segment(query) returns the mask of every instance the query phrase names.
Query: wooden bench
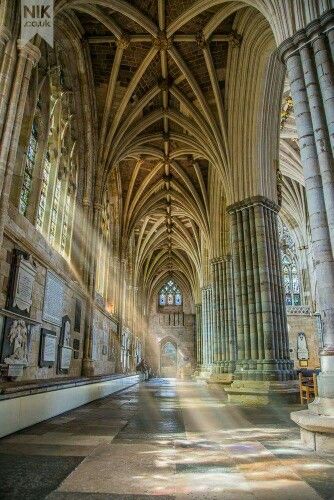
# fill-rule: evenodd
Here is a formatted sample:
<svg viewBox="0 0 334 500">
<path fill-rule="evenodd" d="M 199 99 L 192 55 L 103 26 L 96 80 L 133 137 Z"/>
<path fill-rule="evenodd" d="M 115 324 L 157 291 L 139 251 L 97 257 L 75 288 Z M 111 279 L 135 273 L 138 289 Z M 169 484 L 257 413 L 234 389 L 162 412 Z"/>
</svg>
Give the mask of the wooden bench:
<svg viewBox="0 0 334 500">
<path fill-rule="evenodd" d="M 299 374 L 300 402 L 302 404 L 306 403 L 307 405 L 311 401 L 318 395 L 317 386 L 317 376 L 316 372 L 311 375 L 304 375 L 301 371 Z"/>
</svg>

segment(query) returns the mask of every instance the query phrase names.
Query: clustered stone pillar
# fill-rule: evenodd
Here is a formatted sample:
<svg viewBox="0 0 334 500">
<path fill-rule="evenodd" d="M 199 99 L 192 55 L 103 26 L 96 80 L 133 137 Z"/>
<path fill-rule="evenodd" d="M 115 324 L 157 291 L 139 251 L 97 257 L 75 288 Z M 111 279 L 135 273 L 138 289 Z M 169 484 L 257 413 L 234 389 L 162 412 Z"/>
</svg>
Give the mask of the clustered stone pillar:
<svg viewBox="0 0 334 500">
<path fill-rule="evenodd" d="M 234 300 L 233 277 L 233 264 L 230 256 L 220 259 L 216 259 L 212 261 L 213 288 L 213 308 L 214 320 L 213 343 L 213 371 L 215 374 L 215 380 L 223 382 L 226 378 L 226 382 L 231 381 L 231 377 L 225 377 L 221 374 L 233 373 L 235 368 L 236 350 L 235 325 Z"/>
<path fill-rule="evenodd" d="M 202 305 L 200 304 L 196 304 L 195 308 L 196 320 L 196 350 L 197 370 L 198 374 L 201 371 L 203 362 L 203 358 L 202 325 Z"/>
<path fill-rule="evenodd" d="M 213 333 L 214 329 L 213 324 L 213 303 L 212 299 L 213 293 L 212 286 L 210 285 L 202 288 L 202 337 L 202 374 L 210 374 L 212 369 L 213 359 Z"/>
<path fill-rule="evenodd" d="M 93 376 L 94 374 L 95 366 L 93 356 L 94 336 L 96 333 L 94 330 L 94 312 L 95 296 L 96 270 L 98 265 L 97 258 L 97 249 L 100 236 L 100 230 L 102 209 L 102 205 L 96 202 L 93 206 L 93 212 L 92 217 L 93 225 L 91 234 L 89 238 L 89 242 L 88 246 L 91 250 L 89 254 L 89 266 L 87 280 L 88 295 L 86 304 L 85 327 L 84 350 L 84 354 L 82 366 L 82 374 L 85 376 Z"/>
<path fill-rule="evenodd" d="M 257 402 L 267 401 L 272 392 L 295 393 L 296 389 L 294 380 L 295 376 L 292 362 L 289 358 L 289 352 L 287 326 L 282 278 L 277 221 L 278 206 L 266 198 L 257 196 L 232 205 L 227 209 L 231 217 L 231 222 L 236 318 L 237 357 L 234 381 L 228 391 L 231 400 L 253 400 Z"/>
<path fill-rule="evenodd" d="M 334 229 L 334 158 L 333 154 L 334 138 L 334 81 L 333 62 L 334 16 L 332 10 L 319 20 L 311 23 L 306 29 L 299 32 L 280 47 L 280 53 L 286 65 L 291 91 L 305 181 L 305 187 L 312 241 L 312 250 L 318 287 L 318 298 L 323 330 L 324 348 L 320 354 L 321 362 L 321 373 L 318 377 L 318 386 L 319 398 L 311 405 L 306 415 L 302 412 L 293 413 L 292 417 L 304 430 L 301 435 L 307 436 L 307 432 L 311 433 L 312 448 L 331 446 L 334 451 L 334 424 L 325 423 L 326 430 L 332 436 L 330 440 L 324 440 L 321 431 L 317 432 L 320 420 L 312 422 L 312 414 L 334 417 L 334 411 Z"/>
</svg>

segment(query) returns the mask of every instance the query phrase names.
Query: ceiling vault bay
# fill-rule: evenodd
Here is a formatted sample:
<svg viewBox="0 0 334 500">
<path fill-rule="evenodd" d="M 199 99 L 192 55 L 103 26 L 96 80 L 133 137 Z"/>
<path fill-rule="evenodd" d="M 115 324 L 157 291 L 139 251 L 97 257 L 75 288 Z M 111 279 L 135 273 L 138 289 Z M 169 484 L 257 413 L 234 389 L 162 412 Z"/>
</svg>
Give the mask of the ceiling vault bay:
<svg viewBox="0 0 334 500">
<path fill-rule="evenodd" d="M 208 277 L 209 259 L 221 255 L 224 245 L 221 222 L 215 222 L 211 212 L 212 205 L 221 215 L 224 203 L 231 198 L 230 156 L 228 143 L 225 104 L 226 69 L 230 51 L 237 50 L 243 38 L 233 28 L 236 12 L 241 7 L 236 1 L 223 6 L 216 5 L 185 17 L 182 12 L 191 11 L 194 2 L 190 0 L 133 0 L 129 2 L 118 0 L 98 0 L 91 2 L 80 0 L 59 1 L 56 6 L 57 15 L 66 17 L 82 31 L 82 37 L 89 45 L 96 98 L 98 143 L 95 147 L 98 174 L 95 183 L 95 200 L 102 200 L 111 170 L 117 169 L 122 188 L 121 215 L 123 256 L 130 244 L 134 248 L 133 263 L 134 283 L 140 284 L 148 299 L 171 273 L 176 277 L 181 287 L 188 290 L 196 300 Z M 216 193 L 211 193 L 210 185 L 215 185 Z"/>
</svg>

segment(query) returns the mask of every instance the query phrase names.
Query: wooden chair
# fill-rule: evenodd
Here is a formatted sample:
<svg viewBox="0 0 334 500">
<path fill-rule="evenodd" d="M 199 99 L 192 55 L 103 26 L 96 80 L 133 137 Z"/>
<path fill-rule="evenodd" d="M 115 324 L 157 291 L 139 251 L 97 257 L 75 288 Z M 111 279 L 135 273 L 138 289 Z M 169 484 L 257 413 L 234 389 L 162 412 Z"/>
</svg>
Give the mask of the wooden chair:
<svg viewBox="0 0 334 500">
<path fill-rule="evenodd" d="M 299 375 L 300 401 L 303 405 L 305 401 L 307 404 L 317 396 L 317 378 L 316 380 L 317 375 L 314 373 L 310 376 L 311 375 L 305 376 L 301 371 Z"/>
</svg>

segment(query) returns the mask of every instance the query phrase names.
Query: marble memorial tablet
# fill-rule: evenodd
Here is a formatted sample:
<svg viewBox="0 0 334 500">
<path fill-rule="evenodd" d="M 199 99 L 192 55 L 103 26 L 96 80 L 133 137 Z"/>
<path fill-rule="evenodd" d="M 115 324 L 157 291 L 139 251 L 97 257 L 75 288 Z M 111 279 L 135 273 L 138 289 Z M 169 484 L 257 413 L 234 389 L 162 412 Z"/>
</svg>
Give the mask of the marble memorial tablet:
<svg viewBox="0 0 334 500">
<path fill-rule="evenodd" d="M 14 257 L 12 267 L 12 276 L 10 282 L 10 289 L 7 301 L 8 307 L 19 313 L 29 315 L 32 303 L 33 288 L 36 274 L 36 267 L 31 257 L 21 251 L 16 249 L 14 252 Z"/>
<path fill-rule="evenodd" d="M 52 324 L 59 326 L 62 324 L 63 300 L 64 300 L 64 283 L 56 276 L 51 272 L 47 270 L 46 280 L 44 300 L 43 317 L 44 320 Z"/>
<path fill-rule="evenodd" d="M 59 352 L 60 357 L 59 362 L 59 368 L 61 371 L 65 370 L 67 371 L 70 367 L 72 355 L 72 348 L 63 346 L 64 347 L 60 347 Z"/>
</svg>

